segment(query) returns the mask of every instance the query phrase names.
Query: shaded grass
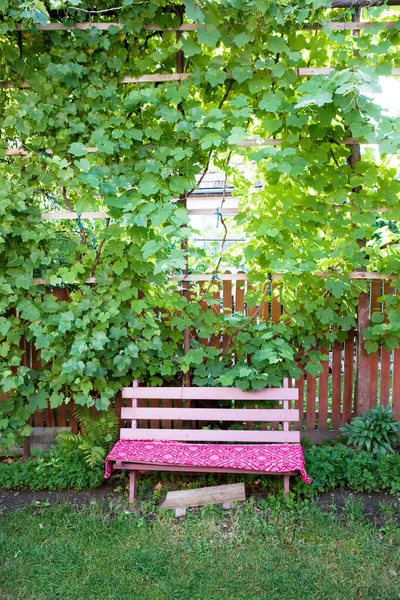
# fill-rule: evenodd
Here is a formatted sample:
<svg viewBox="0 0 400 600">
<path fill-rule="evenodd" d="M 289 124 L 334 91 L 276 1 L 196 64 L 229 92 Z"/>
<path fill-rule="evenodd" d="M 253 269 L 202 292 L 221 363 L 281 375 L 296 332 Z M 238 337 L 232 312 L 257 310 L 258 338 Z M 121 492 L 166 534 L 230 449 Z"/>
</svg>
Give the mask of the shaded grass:
<svg viewBox="0 0 400 600">
<path fill-rule="evenodd" d="M 1 516 L 0 551 L 0 599 L 5 600 L 75 600 L 79 598 L 86 600 L 197 600 L 314 599 L 398 599 L 400 587 L 400 532 L 390 517 L 386 526 L 379 531 L 361 515 L 341 522 L 333 513 L 322 513 L 318 508 L 305 506 L 288 510 L 272 511 L 264 504 L 259 507 L 251 502 L 229 515 L 216 507 L 205 507 L 200 514 L 191 514 L 180 522 L 169 514 L 160 513 L 152 520 L 132 515 L 110 514 L 95 505 L 79 513 L 67 507 L 21 510 Z"/>
</svg>

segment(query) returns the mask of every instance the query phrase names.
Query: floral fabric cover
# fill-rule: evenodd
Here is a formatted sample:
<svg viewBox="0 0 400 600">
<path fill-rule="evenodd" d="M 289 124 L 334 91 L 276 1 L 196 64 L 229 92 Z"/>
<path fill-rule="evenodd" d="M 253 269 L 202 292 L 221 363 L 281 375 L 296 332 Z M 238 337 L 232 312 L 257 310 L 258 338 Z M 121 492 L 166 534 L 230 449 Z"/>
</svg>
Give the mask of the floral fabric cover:
<svg viewBox="0 0 400 600">
<path fill-rule="evenodd" d="M 305 470 L 303 450 L 300 444 L 237 445 L 233 444 L 209 444 L 187 443 L 171 441 L 145 440 L 120 440 L 115 445 L 107 457 L 105 467 L 105 478 L 109 478 L 113 471 L 114 461 L 141 464 L 168 465 L 211 468 L 216 467 L 238 470 L 261 471 L 268 473 L 282 474 L 297 471 L 306 483 L 311 483 L 311 479 L 307 474 Z"/>
</svg>

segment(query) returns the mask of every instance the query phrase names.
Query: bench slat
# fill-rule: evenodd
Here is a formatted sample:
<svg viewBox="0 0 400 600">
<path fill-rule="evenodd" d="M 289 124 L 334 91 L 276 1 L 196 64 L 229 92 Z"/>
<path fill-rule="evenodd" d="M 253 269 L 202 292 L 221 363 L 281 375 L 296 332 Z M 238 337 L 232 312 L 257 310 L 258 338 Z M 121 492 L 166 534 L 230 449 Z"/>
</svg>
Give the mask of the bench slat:
<svg viewBox="0 0 400 600">
<path fill-rule="evenodd" d="M 299 420 L 299 411 L 296 409 L 238 409 L 224 408 L 220 409 L 186 408 L 133 408 L 127 407 L 121 409 L 121 417 L 124 419 L 147 419 L 190 420 L 209 421 L 207 420 L 222 421 L 267 422 L 273 420 L 273 421 L 294 422 Z"/>
<path fill-rule="evenodd" d="M 249 400 L 253 401 L 270 400 L 298 400 L 298 388 L 268 388 L 261 390 L 255 390 L 251 392 L 244 392 L 236 388 L 186 387 L 174 387 L 144 388 L 127 387 L 122 389 L 122 398 L 169 399 L 198 400 Z"/>
<path fill-rule="evenodd" d="M 140 429 L 122 428 L 120 431 L 120 439 L 139 440 L 165 440 L 186 441 L 209 442 L 242 442 L 265 443 L 300 443 L 300 431 L 273 431 L 267 430 L 263 431 L 255 430 L 205 430 L 183 429 L 166 430 L 160 429 Z"/>
</svg>

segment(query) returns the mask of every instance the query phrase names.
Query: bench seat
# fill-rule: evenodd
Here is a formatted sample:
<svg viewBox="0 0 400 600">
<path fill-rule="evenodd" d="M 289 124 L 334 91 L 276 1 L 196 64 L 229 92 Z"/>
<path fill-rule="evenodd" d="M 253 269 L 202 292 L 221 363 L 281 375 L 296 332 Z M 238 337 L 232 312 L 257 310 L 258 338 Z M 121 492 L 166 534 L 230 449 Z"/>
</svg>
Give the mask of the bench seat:
<svg viewBox="0 0 400 600">
<path fill-rule="evenodd" d="M 109 478 L 114 468 L 126 468 L 126 463 L 134 465 L 140 471 L 140 465 L 152 465 L 155 470 L 163 470 L 161 466 L 169 466 L 182 467 L 183 471 L 187 467 L 196 467 L 201 471 L 209 468 L 214 473 L 218 469 L 234 472 L 250 472 L 277 474 L 298 473 L 306 483 L 312 482 L 305 470 L 303 451 L 300 444 L 259 444 L 255 445 L 225 444 L 207 444 L 185 443 L 173 441 L 151 440 L 119 440 L 106 458 L 105 477 Z"/>
</svg>

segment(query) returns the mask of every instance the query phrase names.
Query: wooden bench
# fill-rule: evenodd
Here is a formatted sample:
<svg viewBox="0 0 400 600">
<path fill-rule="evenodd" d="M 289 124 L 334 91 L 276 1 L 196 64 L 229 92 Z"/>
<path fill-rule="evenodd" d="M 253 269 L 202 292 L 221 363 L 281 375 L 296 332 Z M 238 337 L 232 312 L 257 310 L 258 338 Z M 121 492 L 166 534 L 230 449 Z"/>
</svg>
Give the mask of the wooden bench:
<svg viewBox="0 0 400 600">
<path fill-rule="evenodd" d="M 305 481 L 310 481 L 304 469 L 304 460 L 300 442 L 300 432 L 289 428 L 290 422 L 299 422 L 299 410 L 290 408 L 289 403 L 298 400 L 298 389 L 290 388 L 286 379 L 283 388 L 266 388 L 260 391 L 244 392 L 236 388 L 204 387 L 140 387 L 137 381 L 132 382 L 134 386 L 122 389 L 122 397 L 131 399 L 132 407 L 121 408 L 121 418 L 132 423 L 131 428 L 120 428 L 120 438 L 106 460 L 106 478 L 116 468 L 130 471 L 130 483 L 129 502 L 133 503 L 135 496 L 136 473 L 149 470 L 167 471 L 272 474 L 284 475 L 284 493 L 288 496 L 290 476 L 300 472 Z M 198 422 L 230 422 L 249 423 L 282 422 L 282 429 L 255 429 L 253 424 L 250 429 L 206 429 L 198 427 Z M 263 402 L 272 400 L 282 402 L 283 406 L 271 409 L 259 408 L 235 408 L 235 401 Z M 231 401 L 231 406 L 226 408 L 193 408 L 189 405 L 194 401 L 217 401 Z M 186 402 L 187 406 L 172 408 L 160 405 L 165 399 Z M 157 428 L 156 420 L 168 421 L 169 428 Z M 137 406 L 139 399 L 151 401 L 152 407 Z M 152 420 L 152 427 L 138 427 L 143 421 Z M 182 428 L 182 421 L 191 421 L 192 428 Z M 292 466 L 288 469 L 278 465 L 282 462 Z M 171 428 L 172 422 L 178 422 L 178 428 Z"/>
</svg>

